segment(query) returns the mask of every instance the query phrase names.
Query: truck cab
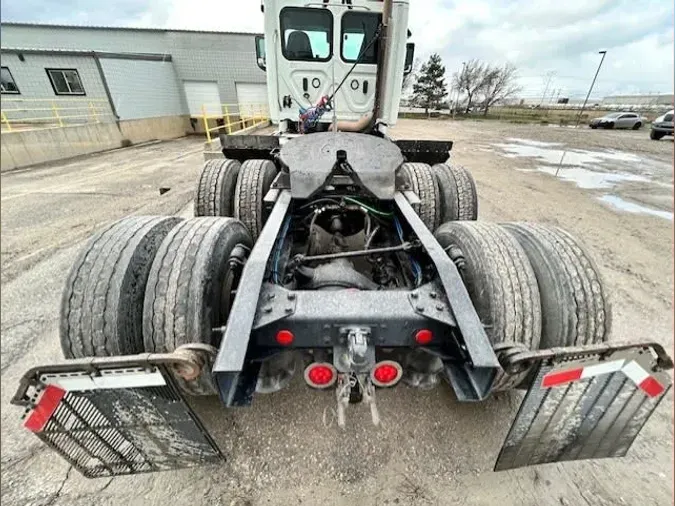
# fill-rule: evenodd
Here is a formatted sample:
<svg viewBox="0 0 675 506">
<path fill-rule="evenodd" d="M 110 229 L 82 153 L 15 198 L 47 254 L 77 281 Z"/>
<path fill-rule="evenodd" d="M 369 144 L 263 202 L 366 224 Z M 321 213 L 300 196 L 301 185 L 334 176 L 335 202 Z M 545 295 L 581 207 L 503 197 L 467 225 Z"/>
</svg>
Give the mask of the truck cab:
<svg viewBox="0 0 675 506">
<path fill-rule="evenodd" d="M 383 129 L 396 123 L 404 73 L 411 71 L 415 44 L 406 43 L 408 35 L 408 0 L 393 1 L 387 29 L 388 48 L 381 48 L 377 36 L 382 24 L 384 2 L 380 0 L 293 1 L 265 0 L 263 6 L 265 35 L 256 38 L 257 63 L 267 74 L 268 99 L 271 119 L 281 132 L 296 131 L 300 111 L 314 106 L 324 97 L 330 97 L 330 111 L 321 117 L 317 126 L 318 131 L 327 130 L 333 120 L 356 122 L 373 113 L 375 105 L 377 80 L 382 76 L 384 80 L 378 117 Z"/>
</svg>

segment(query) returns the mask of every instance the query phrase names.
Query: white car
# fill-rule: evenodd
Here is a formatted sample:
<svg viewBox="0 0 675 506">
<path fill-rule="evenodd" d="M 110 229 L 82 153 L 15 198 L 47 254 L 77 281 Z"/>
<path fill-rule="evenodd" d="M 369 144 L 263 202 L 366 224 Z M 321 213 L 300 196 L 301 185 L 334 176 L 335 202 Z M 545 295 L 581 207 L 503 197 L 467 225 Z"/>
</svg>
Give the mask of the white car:
<svg viewBox="0 0 675 506">
<path fill-rule="evenodd" d="M 629 128 L 637 131 L 645 122 L 643 118 L 638 113 L 630 112 L 617 112 L 608 114 L 602 117 L 596 118 L 591 121 L 589 126 L 594 129 L 599 128 L 611 129 L 616 128 Z"/>
<path fill-rule="evenodd" d="M 674 132 L 674 110 L 671 110 L 655 119 L 652 123 L 650 133 L 650 138 L 653 140 L 659 140 L 664 136 L 668 135 L 672 136 Z"/>
</svg>

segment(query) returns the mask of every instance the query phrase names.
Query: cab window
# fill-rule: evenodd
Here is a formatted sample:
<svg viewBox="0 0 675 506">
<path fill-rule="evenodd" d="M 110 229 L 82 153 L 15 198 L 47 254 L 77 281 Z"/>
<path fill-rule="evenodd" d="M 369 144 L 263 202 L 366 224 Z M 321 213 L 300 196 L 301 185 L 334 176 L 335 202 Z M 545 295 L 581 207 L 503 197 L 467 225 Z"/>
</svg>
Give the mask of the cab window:
<svg viewBox="0 0 675 506">
<path fill-rule="evenodd" d="M 366 48 L 376 35 L 378 27 L 381 21 L 381 14 L 352 11 L 353 12 L 347 12 L 342 16 L 341 29 L 341 53 L 342 59 L 346 62 L 355 62 L 358 58 L 362 51 L 366 51 L 361 59 L 361 63 L 370 64 L 377 64 L 378 47 L 379 41 L 376 41 L 366 50 Z"/>
<path fill-rule="evenodd" d="M 332 55 L 332 34 L 333 16 L 329 10 L 321 9 L 287 7 L 281 10 L 280 19 L 280 24 L 282 36 L 282 53 L 286 59 L 297 61 L 328 61 Z"/>
</svg>

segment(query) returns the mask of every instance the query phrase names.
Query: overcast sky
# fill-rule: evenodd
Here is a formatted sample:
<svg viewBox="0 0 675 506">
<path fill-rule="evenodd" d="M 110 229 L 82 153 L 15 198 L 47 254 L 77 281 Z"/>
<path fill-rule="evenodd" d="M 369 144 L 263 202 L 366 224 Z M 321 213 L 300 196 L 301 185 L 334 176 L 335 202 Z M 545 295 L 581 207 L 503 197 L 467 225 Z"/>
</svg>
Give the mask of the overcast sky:
<svg viewBox="0 0 675 506">
<path fill-rule="evenodd" d="M 462 62 L 473 57 L 495 63 L 511 62 L 519 68 L 524 97 L 540 97 L 550 76 L 547 96 L 584 97 L 600 59 L 599 50 L 608 50 L 593 96 L 635 93 L 672 93 L 674 85 L 674 3 L 670 0 L 411 0 L 409 24 L 418 57 L 425 58 L 432 52 L 440 52 L 449 74 L 461 68 Z M 2 0 L 2 21 L 14 21 L 92 25 L 154 27 L 254 32 L 262 32 L 262 17 L 259 0 L 108 0 L 104 2 L 89 0 Z"/>
</svg>

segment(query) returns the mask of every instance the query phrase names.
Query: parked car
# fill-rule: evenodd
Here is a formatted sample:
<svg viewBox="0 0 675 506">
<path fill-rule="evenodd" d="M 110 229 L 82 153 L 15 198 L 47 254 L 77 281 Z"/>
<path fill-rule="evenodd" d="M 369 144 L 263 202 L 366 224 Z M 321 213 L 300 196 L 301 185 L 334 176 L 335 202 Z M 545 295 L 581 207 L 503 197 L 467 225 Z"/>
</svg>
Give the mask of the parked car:
<svg viewBox="0 0 675 506">
<path fill-rule="evenodd" d="M 599 128 L 604 128 L 608 129 L 617 128 L 630 128 L 637 131 L 644 124 L 644 120 L 638 113 L 625 112 L 609 113 L 602 117 L 596 118 L 591 121 L 589 126 L 594 129 Z"/>
<path fill-rule="evenodd" d="M 650 137 L 653 140 L 658 140 L 667 135 L 673 136 L 674 132 L 674 110 L 670 110 L 665 114 L 655 119 L 651 124 Z"/>
</svg>

